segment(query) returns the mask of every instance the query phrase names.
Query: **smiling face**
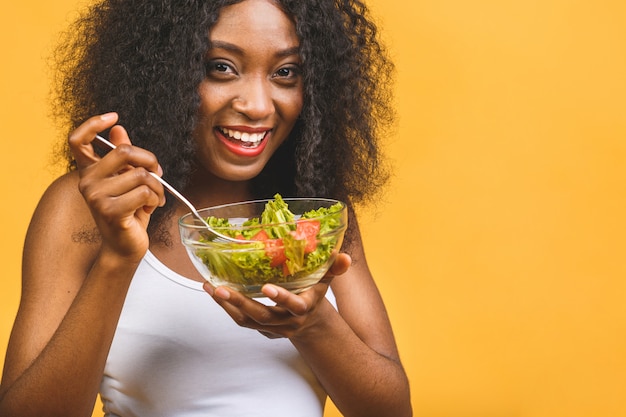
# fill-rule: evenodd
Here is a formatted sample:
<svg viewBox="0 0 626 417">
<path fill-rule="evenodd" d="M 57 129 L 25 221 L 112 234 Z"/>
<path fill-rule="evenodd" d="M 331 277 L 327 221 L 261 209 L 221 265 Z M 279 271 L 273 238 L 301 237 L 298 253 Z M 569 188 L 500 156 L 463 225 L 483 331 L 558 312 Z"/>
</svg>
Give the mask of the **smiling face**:
<svg viewBox="0 0 626 417">
<path fill-rule="evenodd" d="M 229 181 L 241 181 L 248 180 L 259 174 L 272 155 L 288 136 L 296 121 L 303 105 L 303 87 L 298 50 L 299 42 L 292 20 L 274 3 L 268 0 L 246 0 L 222 9 L 218 20 L 209 33 L 210 46 L 206 58 L 206 77 L 199 87 L 201 102 L 199 123 L 194 132 L 197 149 L 197 158 L 202 169 L 210 175 Z"/>
</svg>

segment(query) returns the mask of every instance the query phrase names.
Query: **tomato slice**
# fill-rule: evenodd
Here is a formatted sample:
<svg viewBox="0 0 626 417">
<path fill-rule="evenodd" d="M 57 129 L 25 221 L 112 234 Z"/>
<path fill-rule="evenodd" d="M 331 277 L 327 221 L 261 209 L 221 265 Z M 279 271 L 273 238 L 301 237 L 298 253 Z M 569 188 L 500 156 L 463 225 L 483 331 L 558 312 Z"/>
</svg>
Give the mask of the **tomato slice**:
<svg viewBox="0 0 626 417">
<path fill-rule="evenodd" d="M 267 256 L 271 259 L 270 264 L 271 267 L 275 267 L 285 263 L 287 258 L 286 257 L 283 241 L 282 239 L 270 239 L 266 231 L 264 230 L 260 230 L 250 239 L 257 241 L 263 241 L 265 246 L 265 252 Z"/>
<path fill-rule="evenodd" d="M 294 233 L 294 237 L 299 240 L 306 240 L 305 250 L 304 248 L 305 253 L 311 253 L 316 249 L 317 245 L 317 236 L 320 230 L 321 225 L 319 220 L 311 219 L 303 219 L 296 222 L 296 229 Z"/>
<path fill-rule="evenodd" d="M 286 277 L 290 275 L 290 272 L 288 267 L 286 263 L 286 262 L 282 264 L 282 272 L 284 277 Z"/>
<path fill-rule="evenodd" d="M 286 257 L 284 246 L 282 239 L 268 239 L 264 241 L 265 247 L 265 252 L 271 259 L 270 266 L 275 267 L 285 263 Z"/>
<path fill-rule="evenodd" d="M 321 226 L 320 221 L 313 219 L 301 219 L 296 222 L 296 230 L 292 232 L 293 237 L 298 240 L 305 240 L 304 254 L 308 254 L 316 250 L 317 244 L 317 239 Z M 270 239 L 265 230 L 261 230 L 250 238 L 256 241 L 263 241 L 265 246 L 264 250 L 266 254 L 271 260 L 270 264 L 273 268 L 282 265 L 284 266 L 287 259 L 285 252 L 284 243 L 282 239 Z"/>
<path fill-rule="evenodd" d="M 264 230 L 260 230 L 260 231 L 250 238 L 250 240 L 257 240 L 264 241 L 269 239 L 269 237 L 266 231 Z"/>
</svg>

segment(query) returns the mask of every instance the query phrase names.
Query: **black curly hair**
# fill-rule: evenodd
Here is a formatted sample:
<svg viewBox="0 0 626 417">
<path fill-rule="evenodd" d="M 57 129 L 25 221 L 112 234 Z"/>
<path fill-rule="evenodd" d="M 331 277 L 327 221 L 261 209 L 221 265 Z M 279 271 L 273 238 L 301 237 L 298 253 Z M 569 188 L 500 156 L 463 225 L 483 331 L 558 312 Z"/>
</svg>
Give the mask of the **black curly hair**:
<svg viewBox="0 0 626 417">
<path fill-rule="evenodd" d="M 206 75 L 205 64 L 209 30 L 217 21 L 220 9 L 239 0 L 102 0 L 87 9 L 66 33 L 55 53 L 57 72 L 53 108 L 54 116 L 69 132 L 91 116 L 111 111 L 117 112 L 133 143 L 156 154 L 165 173 L 164 178 L 177 188 L 183 189 L 194 167 L 194 145 L 192 133 L 197 122 L 200 101 L 198 87 Z M 393 124 L 394 112 L 391 103 L 393 65 L 379 39 L 376 27 L 365 4 L 357 0 L 276 0 L 277 4 L 294 20 L 299 38 L 304 80 L 304 107 L 289 138 L 275 154 L 254 182 L 253 190 L 258 198 L 270 197 L 278 191 L 284 196 L 322 196 L 342 199 L 352 204 L 369 202 L 389 177 L 379 140 Z M 156 210 L 152 223 L 159 224 L 170 210 Z M 66 145 L 62 153 L 71 168 L 73 161 Z"/>
</svg>

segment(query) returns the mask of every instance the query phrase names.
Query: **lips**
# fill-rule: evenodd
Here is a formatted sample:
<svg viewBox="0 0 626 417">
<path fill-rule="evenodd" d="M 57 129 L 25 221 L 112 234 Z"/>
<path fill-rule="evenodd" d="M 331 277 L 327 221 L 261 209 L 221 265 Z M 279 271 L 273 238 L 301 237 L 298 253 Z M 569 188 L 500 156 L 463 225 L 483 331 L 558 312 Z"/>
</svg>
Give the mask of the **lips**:
<svg viewBox="0 0 626 417">
<path fill-rule="evenodd" d="M 235 128 L 220 127 L 216 129 L 217 136 L 226 147 L 233 153 L 240 156 L 251 157 L 259 155 L 264 149 L 268 142 L 267 138 L 270 136 L 271 130 L 267 129 L 248 129 L 244 130 Z"/>
</svg>

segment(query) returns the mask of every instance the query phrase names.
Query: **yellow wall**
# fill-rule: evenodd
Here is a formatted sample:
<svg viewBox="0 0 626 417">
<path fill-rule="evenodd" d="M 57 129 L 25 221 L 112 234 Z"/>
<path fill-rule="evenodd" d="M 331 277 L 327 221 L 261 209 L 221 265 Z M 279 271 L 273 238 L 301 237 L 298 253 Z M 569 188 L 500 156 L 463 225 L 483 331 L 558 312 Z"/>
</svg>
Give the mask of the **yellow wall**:
<svg viewBox="0 0 626 417">
<path fill-rule="evenodd" d="M 370 2 L 380 18 L 398 65 L 397 101 L 400 118 L 397 134 L 389 140 L 389 152 L 396 165 L 395 179 L 377 215 L 369 217 L 364 229 L 369 259 L 386 300 L 411 382 L 416 415 L 432 417 L 500 416 L 555 417 L 626 416 L 626 205 L 626 3 L 622 0 L 443 0 L 392 2 L 377 0 Z M 53 174 L 46 166 L 55 132 L 46 117 L 45 96 L 47 81 L 42 57 L 78 0 L 58 0 L 54 2 L 10 2 L 3 6 L 0 21 L 3 63 L 0 67 L 2 147 L 2 258 L 4 269 L 0 286 L 0 348 L 3 355 L 19 297 L 20 246 L 32 209 Z"/>
</svg>

